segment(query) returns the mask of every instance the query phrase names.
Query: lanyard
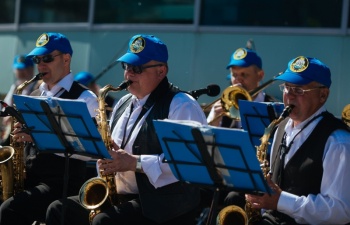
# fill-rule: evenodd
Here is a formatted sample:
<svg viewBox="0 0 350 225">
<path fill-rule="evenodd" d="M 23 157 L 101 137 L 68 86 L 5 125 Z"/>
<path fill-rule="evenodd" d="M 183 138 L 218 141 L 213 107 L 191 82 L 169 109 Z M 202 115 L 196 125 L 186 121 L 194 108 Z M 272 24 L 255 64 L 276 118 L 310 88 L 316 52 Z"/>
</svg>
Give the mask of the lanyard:
<svg viewBox="0 0 350 225">
<path fill-rule="evenodd" d="M 126 140 L 125 138 L 126 136 L 127 126 L 133 110 L 133 104 L 131 101 L 130 114 L 126 122 L 124 129 L 124 131 L 122 143 L 120 148 L 123 149 L 124 149 L 128 142 L 131 136 L 133 131 L 138 123 L 148 110 L 150 108 L 145 106 L 146 104 L 142 107 L 142 110 L 139 115 L 137 119 L 133 125 L 131 129 L 127 138 Z"/>
</svg>

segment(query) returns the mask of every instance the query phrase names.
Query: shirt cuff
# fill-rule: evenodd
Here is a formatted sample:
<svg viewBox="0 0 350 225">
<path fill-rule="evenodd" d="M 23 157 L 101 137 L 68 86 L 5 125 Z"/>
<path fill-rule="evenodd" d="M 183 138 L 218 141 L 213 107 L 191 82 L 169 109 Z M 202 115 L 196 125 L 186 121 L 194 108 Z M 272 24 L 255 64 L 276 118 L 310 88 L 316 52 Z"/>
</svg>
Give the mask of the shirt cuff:
<svg viewBox="0 0 350 225">
<path fill-rule="evenodd" d="M 297 200 L 298 195 L 297 197 L 296 195 L 286 192 L 282 191 L 277 205 L 277 210 L 285 214 L 290 215 L 292 214 L 294 209 L 294 205 Z"/>
</svg>

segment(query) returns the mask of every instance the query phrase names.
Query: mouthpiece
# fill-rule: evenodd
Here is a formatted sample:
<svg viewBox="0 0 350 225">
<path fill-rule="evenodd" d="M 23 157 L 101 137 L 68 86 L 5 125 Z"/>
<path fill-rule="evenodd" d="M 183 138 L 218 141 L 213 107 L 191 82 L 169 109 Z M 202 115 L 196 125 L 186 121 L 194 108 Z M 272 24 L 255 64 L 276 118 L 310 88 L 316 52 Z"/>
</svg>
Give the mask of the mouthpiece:
<svg viewBox="0 0 350 225">
<path fill-rule="evenodd" d="M 119 86 L 119 87 L 121 90 L 125 89 L 130 85 L 132 84 L 132 81 L 128 80 L 126 80 L 122 82 Z"/>
<path fill-rule="evenodd" d="M 42 73 L 38 73 L 37 75 L 35 75 L 34 81 L 39 80 L 41 80 L 43 76 L 47 74 L 46 72 Z"/>
<path fill-rule="evenodd" d="M 284 118 L 288 117 L 291 112 L 295 106 L 293 105 L 289 105 L 285 107 L 285 108 L 281 114 L 281 116 L 280 117 L 284 119 Z"/>
</svg>

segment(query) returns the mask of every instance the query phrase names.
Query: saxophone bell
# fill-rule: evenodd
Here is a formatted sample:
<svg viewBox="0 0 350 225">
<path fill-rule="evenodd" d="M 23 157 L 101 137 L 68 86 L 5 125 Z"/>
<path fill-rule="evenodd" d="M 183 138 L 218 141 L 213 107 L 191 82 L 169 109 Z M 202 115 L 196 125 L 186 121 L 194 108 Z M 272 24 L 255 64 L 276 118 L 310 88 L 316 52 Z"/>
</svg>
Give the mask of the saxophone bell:
<svg viewBox="0 0 350 225">
<path fill-rule="evenodd" d="M 116 191 L 116 187 L 114 179 L 114 174 L 110 175 L 106 175 L 92 178 L 88 180 L 84 183 L 80 189 L 79 194 L 79 199 L 82 206 L 90 210 L 89 219 L 91 225 L 94 216 L 102 211 L 104 206 L 118 203 L 118 199 Z M 108 92 L 111 91 L 117 92 L 126 89 L 133 82 L 129 80 L 125 80 L 116 88 L 109 84 L 108 84 L 99 90 L 98 99 L 99 106 L 98 113 L 96 116 L 96 119 L 98 130 L 107 149 L 108 150 L 112 150 L 112 143 L 110 133 L 110 128 L 108 122 L 107 122 L 105 98 Z"/>
</svg>

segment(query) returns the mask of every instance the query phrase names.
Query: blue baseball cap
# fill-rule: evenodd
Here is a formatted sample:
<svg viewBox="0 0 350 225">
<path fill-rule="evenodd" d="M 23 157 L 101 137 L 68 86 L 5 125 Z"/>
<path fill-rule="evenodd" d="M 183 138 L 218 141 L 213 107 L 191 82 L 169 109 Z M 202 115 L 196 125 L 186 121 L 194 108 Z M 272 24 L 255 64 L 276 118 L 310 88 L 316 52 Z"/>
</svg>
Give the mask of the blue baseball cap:
<svg viewBox="0 0 350 225">
<path fill-rule="evenodd" d="M 118 61 L 137 66 L 145 64 L 150 61 L 153 60 L 161 62 L 167 63 L 168 58 L 168 54 L 167 47 L 161 40 L 154 36 L 150 35 L 139 34 L 132 37 L 129 42 L 129 47 L 126 53 L 117 60 Z"/>
<path fill-rule="evenodd" d="M 254 51 L 250 49 L 244 48 L 239 48 L 233 53 L 230 59 L 230 61 L 226 68 L 227 69 L 228 69 L 233 66 L 246 67 L 248 67 L 252 65 L 256 65 L 258 68 L 262 68 L 262 61 L 259 55 Z"/>
<path fill-rule="evenodd" d="M 26 57 L 26 55 L 19 55 L 15 56 L 13 64 L 13 69 L 24 69 L 29 67 L 33 67 L 34 65 L 33 61 L 29 58 Z"/>
<path fill-rule="evenodd" d="M 38 55 L 45 55 L 57 50 L 63 53 L 67 53 L 71 55 L 73 54 L 73 51 L 69 41 L 63 34 L 59 33 L 44 33 L 37 39 L 36 44 L 36 48 L 35 48 L 27 55 L 30 57 Z"/>
<path fill-rule="evenodd" d="M 288 66 L 284 73 L 273 79 L 276 80 L 281 80 L 290 83 L 300 85 L 305 85 L 311 82 L 315 81 L 329 88 L 331 85 L 331 74 L 330 70 L 324 63 L 317 59 L 309 57 L 299 56 L 289 61 Z"/>
<path fill-rule="evenodd" d="M 83 71 L 78 73 L 74 76 L 74 80 L 86 86 L 87 86 L 93 81 L 94 77 L 91 73 Z"/>
</svg>

